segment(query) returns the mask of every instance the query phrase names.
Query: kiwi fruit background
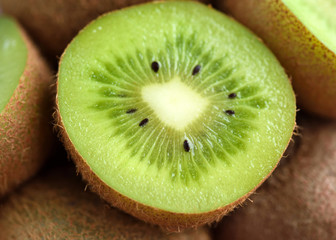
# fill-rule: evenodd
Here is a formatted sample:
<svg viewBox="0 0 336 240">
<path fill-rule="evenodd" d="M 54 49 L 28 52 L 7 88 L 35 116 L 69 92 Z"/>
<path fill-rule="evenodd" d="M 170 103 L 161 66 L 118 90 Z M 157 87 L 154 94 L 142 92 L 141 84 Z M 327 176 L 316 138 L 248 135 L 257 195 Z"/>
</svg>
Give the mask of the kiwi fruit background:
<svg viewBox="0 0 336 240">
<path fill-rule="evenodd" d="M 332 239 L 335 235 L 335 178 L 335 123 L 303 116 L 299 124 L 303 128 L 302 145 L 296 140 L 295 145 L 291 145 L 290 151 L 296 153 L 295 157 L 282 159 L 279 168 L 267 183 L 252 198 L 253 202 L 224 218 L 222 223 L 218 225 L 213 225 L 214 233 L 214 239 L 253 239 L 287 239 Z M 111 209 L 94 195 L 83 190 L 85 187 L 75 175 L 74 170 L 64 167 L 51 172 L 47 169 L 43 169 L 43 174 L 7 197 L 2 199 L 0 203 L 0 239 L 41 239 L 41 235 L 46 239 L 110 239 L 112 235 L 119 239 L 173 239 L 209 239 L 208 230 L 202 228 L 199 232 L 175 235 L 163 233 L 158 229 L 143 223 L 115 210 Z M 38 4 L 47 4 L 43 1 L 10 1 L 6 3 L 16 2 L 12 9 L 13 13 L 22 15 L 23 23 L 29 25 L 41 25 L 34 29 L 38 29 L 34 39 L 39 39 L 39 35 L 44 36 L 43 31 L 50 32 L 52 37 L 41 37 L 48 40 L 42 45 L 43 40 L 37 41 L 44 51 L 48 55 L 54 60 L 56 55 L 59 56 L 68 43 L 81 27 L 76 24 L 79 19 L 66 22 L 68 26 L 77 25 L 76 30 L 67 31 L 64 25 L 64 18 L 60 14 L 81 9 L 82 13 L 76 16 L 85 16 L 87 22 L 99 15 L 97 12 L 95 16 L 85 12 L 95 8 L 89 1 L 78 1 L 71 6 L 77 6 L 70 10 L 61 6 L 68 1 L 49 1 L 54 6 L 60 5 L 54 9 L 50 6 L 41 7 L 44 11 L 39 10 Z M 0 163 L 0 196 L 6 193 L 28 177 L 36 173 L 49 151 L 50 144 L 49 139 L 50 134 L 43 130 L 49 136 L 43 137 L 38 133 L 34 133 L 34 138 L 43 139 L 38 146 L 43 152 L 33 155 L 35 163 L 25 165 L 24 169 L 19 168 L 21 162 L 15 165 L 7 165 L 4 169 Z M 27 72 L 50 76 L 50 71 L 44 62 L 34 48 L 34 44 L 30 43 L 31 47 L 38 57 L 31 55 L 30 68 L 26 67 L 27 78 L 32 76 Z M 48 162 L 48 167 L 55 168 L 53 164 L 62 165 L 67 161 L 63 147 L 58 147 L 57 152 Z M 6 142 L 1 134 L 2 129 L 0 113 L 0 160 L 3 153 L 11 154 L 7 145 L 1 145 Z M 52 24 L 48 25 L 48 15 L 43 17 L 45 11 L 56 17 L 50 21 L 59 21 L 63 25 Z M 70 33 L 67 40 L 54 41 L 63 30 Z M 53 105 L 46 102 L 54 97 L 50 96 L 45 98 L 39 105 L 48 108 Z M 26 145 L 16 146 L 14 154 L 25 153 Z M 39 125 L 42 129 L 48 129 L 49 118 L 45 118 Z M 19 144 L 26 141 L 13 135 Z M 82 3 L 87 4 L 91 7 L 80 8 Z M 216 1 L 217 6 L 222 5 L 225 1 Z M 20 119 L 27 119 L 27 115 L 21 114 Z M 0 12 L 4 1 L 0 0 Z M 33 9 L 33 15 L 25 14 Z M 35 32 L 27 26 L 29 33 Z M 321 68 L 320 72 L 325 74 L 325 69 Z M 12 110 L 8 116 L 17 112 Z M 293 188 L 289 185 L 295 180 Z M 303 169 L 303 173 L 299 172 L 299 167 Z M 48 31 L 55 25 L 56 29 Z M 9 185 L 8 180 L 15 182 Z M 330 84 L 331 90 L 336 88 Z M 17 94 L 16 99 L 22 99 Z M 23 4 L 27 8 L 20 8 Z M 9 177 L 2 173 L 9 173 Z M 288 188 L 291 193 L 285 192 Z M 244 4 L 243 0 L 238 1 Z M 49 94 L 40 94 L 45 96 Z"/>
<path fill-rule="evenodd" d="M 4 13 L 16 17 L 19 22 L 26 28 L 28 32 L 39 45 L 45 54 L 50 58 L 52 62 L 56 61 L 56 56 L 60 57 L 60 56 L 67 45 L 78 32 L 81 29 L 88 23 L 100 15 L 106 12 L 137 4 L 152 1 L 150 0 L 58 0 L 54 1 L 38 0 L 0 0 L 0 6 Z M 203 0 L 204 4 L 209 1 Z"/>
<path fill-rule="evenodd" d="M 236 19 L 256 33 L 274 53 L 285 68 L 292 80 L 294 90 L 296 94 L 299 107 L 307 111 L 326 117 L 336 119 L 336 110 L 335 106 L 336 98 L 336 52 L 324 44 L 307 28 L 281 0 L 218 0 L 214 2 L 218 8 L 230 14 Z M 333 36 L 332 33 L 336 34 L 335 25 L 336 20 L 334 12 L 336 8 L 333 0 L 326 0 L 322 1 L 316 1 L 315 6 L 310 9 L 312 17 L 316 17 L 314 11 L 319 13 L 318 17 L 326 20 L 324 25 L 329 25 L 329 30 L 331 34 L 331 41 L 336 41 Z M 311 4 L 313 1 L 307 1 L 304 5 Z M 327 30 L 322 33 L 326 35 Z M 329 13 L 322 12 L 329 10 Z"/>
<path fill-rule="evenodd" d="M 15 90 L 9 101 L 0 113 L 0 197 L 7 193 L 19 184 L 26 180 L 37 172 L 45 161 L 52 149 L 53 139 L 51 131 L 52 128 L 50 115 L 52 111 L 52 98 L 51 92 L 52 77 L 50 69 L 39 53 L 36 47 L 29 38 L 21 27 L 17 27 L 27 49 L 27 59 L 24 71 Z M 6 77 L 5 69 L 1 77 Z"/>
<path fill-rule="evenodd" d="M 190 231 L 179 234 L 169 234 L 162 231 L 158 228 L 139 221 L 123 213 L 109 207 L 95 195 L 89 192 L 84 192 L 85 184 L 81 182 L 79 177 L 76 176 L 74 167 L 64 166 L 48 170 L 13 193 L 10 197 L 3 199 L 0 205 L 0 223 L 1 239 L 6 240 L 14 239 L 49 240 L 69 239 L 73 240 L 86 239 L 97 239 L 101 240 L 122 239 L 129 240 L 133 239 L 142 240 L 165 240 L 210 240 L 209 230 L 205 228 L 201 228 L 196 231 Z"/>
<path fill-rule="evenodd" d="M 242 240 L 249 239 L 253 240 L 274 239 L 274 240 L 293 239 L 311 240 L 315 239 L 324 240 L 334 239 L 336 235 L 336 123 L 314 118 L 310 116 L 304 116 L 299 123 L 301 127 L 301 133 L 299 145 L 293 156 L 288 159 L 285 163 L 280 165 L 274 173 L 264 185 L 251 197 L 251 201 L 228 217 L 225 217 L 216 230 L 216 239 L 227 239 Z"/>
</svg>

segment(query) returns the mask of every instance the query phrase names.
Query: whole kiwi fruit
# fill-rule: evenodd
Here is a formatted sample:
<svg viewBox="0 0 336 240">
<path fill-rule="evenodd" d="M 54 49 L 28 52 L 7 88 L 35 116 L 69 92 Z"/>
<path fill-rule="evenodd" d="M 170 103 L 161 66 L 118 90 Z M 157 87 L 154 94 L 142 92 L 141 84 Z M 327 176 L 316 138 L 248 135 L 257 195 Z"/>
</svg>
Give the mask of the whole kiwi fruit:
<svg viewBox="0 0 336 240">
<path fill-rule="evenodd" d="M 275 57 L 253 34 L 238 23 L 212 8 L 196 2 L 158 2 L 140 5 L 109 13 L 92 22 L 77 35 L 62 55 L 58 74 L 57 95 L 57 120 L 64 144 L 84 178 L 92 189 L 108 202 L 134 216 L 172 231 L 195 227 L 216 221 L 244 200 L 263 182 L 276 166 L 290 140 L 295 124 L 296 107 L 294 94 L 287 76 Z"/>
<path fill-rule="evenodd" d="M 301 131 L 301 139 L 297 150 L 293 157 L 289 158 L 285 164 L 281 164 L 274 173 L 255 195 L 251 196 L 251 201 L 245 206 L 239 209 L 230 216 L 224 218 L 216 230 L 216 239 L 222 239 L 243 240 L 247 239 L 256 240 L 272 239 L 277 240 L 287 239 L 292 240 L 296 239 L 309 240 L 326 240 L 335 239 L 336 233 L 336 126 L 335 122 L 330 122 L 312 118 L 306 116 L 300 125 Z"/>
<path fill-rule="evenodd" d="M 89 22 L 105 12 L 141 3 L 152 1 L 153 0 L 66 0 L 49 1 L 41 0 L 27 0 L 23 1 L 19 0 L 0 0 L 0 8 L 2 8 L 3 12 L 16 18 L 26 28 L 28 32 L 39 45 L 43 49 L 44 53 L 54 61 L 56 60 L 56 56 L 60 56 L 71 39 Z M 203 2 L 208 2 L 207 0 Z"/>
<path fill-rule="evenodd" d="M 52 77 L 51 72 L 45 61 L 43 60 L 35 46 L 22 29 L 14 20 L 8 17 L 0 16 L 0 197 L 4 195 L 16 186 L 36 173 L 46 159 L 52 147 L 53 139 L 51 129 L 51 114 L 52 108 L 51 91 Z"/>
<path fill-rule="evenodd" d="M 163 232 L 157 227 L 151 226 L 123 213 L 109 207 L 96 196 L 89 192 L 85 192 L 85 186 L 76 175 L 75 171 L 72 167 L 66 166 L 62 166 L 46 171 L 40 176 L 24 185 L 7 198 L 2 201 L 0 205 L 0 221 L 1 239 L 6 240 L 16 239 L 47 240 L 65 239 L 78 240 L 82 239 L 89 240 L 109 240 L 113 239 L 140 240 L 210 240 L 209 231 L 205 228 L 201 228 L 196 231 L 192 231 L 176 234 L 170 234 Z"/>
<path fill-rule="evenodd" d="M 336 5 L 334 0 L 222 0 L 217 0 L 216 3 L 218 8 L 230 14 L 257 34 L 270 48 L 273 51 L 292 79 L 293 87 L 297 97 L 299 107 L 307 111 L 326 117 L 336 119 L 336 108 L 335 108 L 336 96 Z"/>
</svg>

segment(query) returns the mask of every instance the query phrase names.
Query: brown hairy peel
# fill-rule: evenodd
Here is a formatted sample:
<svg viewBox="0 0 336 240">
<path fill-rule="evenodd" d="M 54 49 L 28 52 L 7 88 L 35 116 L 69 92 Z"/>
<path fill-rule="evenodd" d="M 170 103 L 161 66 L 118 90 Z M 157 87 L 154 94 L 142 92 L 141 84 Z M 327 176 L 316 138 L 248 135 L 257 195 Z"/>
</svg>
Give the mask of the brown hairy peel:
<svg viewBox="0 0 336 240">
<path fill-rule="evenodd" d="M 301 129 L 302 135 L 300 144 L 295 154 L 275 171 L 273 175 L 262 187 L 259 191 L 251 197 L 252 202 L 225 218 L 218 226 L 216 233 L 217 239 L 252 240 L 281 240 L 285 239 L 290 240 L 328 240 L 335 239 L 336 235 L 336 123 L 307 118 L 302 121 Z"/>
<path fill-rule="evenodd" d="M 32 35 L 34 39 L 42 48 L 48 57 L 50 57 L 52 61 L 56 61 L 56 56 L 60 56 L 67 45 L 76 34 L 88 23 L 102 14 L 110 11 L 141 3 L 153 1 L 154 0 L 54 0 L 50 1 L 42 0 L 0 0 L 0 8 L 2 8 L 3 12 L 18 19 L 21 24 L 27 29 L 28 33 Z M 210 2 L 207 0 L 201 0 L 204 2 Z"/>
<path fill-rule="evenodd" d="M 298 105 L 304 110 L 329 118 L 336 119 L 336 53 L 330 50 L 312 34 L 280 0 L 216 0 L 216 4 L 218 8 L 230 14 L 236 19 L 256 33 L 273 52 L 277 57 L 288 73 L 292 78 L 292 82 L 294 90 L 297 96 Z"/>
<path fill-rule="evenodd" d="M 55 126 L 59 131 L 59 136 L 65 147 L 69 155 L 75 163 L 77 167 L 77 171 L 81 174 L 83 179 L 88 183 L 90 189 L 97 194 L 103 199 L 113 206 L 118 208 L 135 217 L 149 223 L 159 225 L 164 230 L 170 232 L 179 232 L 183 230 L 192 228 L 195 229 L 206 224 L 210 224 L 215 222 L 219 222 L 223 217 L 240 205 L 270 176 L 276 167 L 252 190 L 234 202 L 221 208 L 209 212 L 193 214 L 170 212 L 140 203 L 123 195 L 111 188 L 100 179 L 91 169 L 75 148 L 70 139 L 66 131 L 58 109 L 58 96 L 56 96 L 56 104 L 57 108 L 54 114 L 54 118 L 56 122 Z"/>
<path fill-rule="evenodd" d="M 172 234 L 164 233 L 158 228 L 139 221 L 123 213 L 109 207 L 101 201 L 98 197 L 91 193 L 84 191 L 85 186 L 76 175 L 74 168 L 63 167 L 55 169 L 51 172 L 47 172 L 22 187 L 6 199 L 0 205 L 0 225 L 1 239 L 6 240 L 14 239 L 47 240 L 65 239 L 74 240 L 105 240 L 120 239 L 131 240 L 131 239 L 142 240 L 210 240 L 209 231 L 205 228 L 201 228 L 197 231 L 191 231 L 178 234 Z"/>
<path fill-rule="evenodd" d="M 21 30 L 21 34 L 26 45 L 28 53 L 26 66 L 17 86 L 14 93 L 5 107 L 0 113 L 0 198 L 4 195 L 37 172 L 48 156 L 52 147 L 53 138 L 51 128 L 51 121 L 52 101 L 51 92 L 52 76 L 49 68 L 23 30 Z"/>
</svg>

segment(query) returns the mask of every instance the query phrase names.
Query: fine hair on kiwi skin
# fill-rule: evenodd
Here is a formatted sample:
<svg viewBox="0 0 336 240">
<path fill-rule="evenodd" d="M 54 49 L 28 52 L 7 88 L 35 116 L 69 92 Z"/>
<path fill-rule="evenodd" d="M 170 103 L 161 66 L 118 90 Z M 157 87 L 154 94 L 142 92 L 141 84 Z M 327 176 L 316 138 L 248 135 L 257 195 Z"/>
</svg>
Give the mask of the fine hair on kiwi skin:
<svg viewBox="0 0 336 240">
<path fill-rule="evenodd" d="M 166 229 L 172 231 L 178 231 L 185 228 L 195 227 L 218 220 L 247 198 L 268 176 L 273 170 L 281 156 L 287 145 L 295 125 L 295 99 L 287 77 L 278 63 L 275 59 L 260 42 L 258 39 L 251 35 L 251 33 L 245 30 L 247 35 L 264 51 L 266 59 L 272 59 L 271 62 L 275 64 L 275 68 L 271 72 L 278 73 L 283 89 L 281 96 L 284 94 L 289 97 L 281 99 L 289 102 L 279 107 L 288 106 L 287 112 L 283 112 L 280 121 L 287 119 L 286 114 L 291 115 L 288 122 L 288 128 L 284 129 L 285 134 L 278 137 L 283 138 L 284 142 L 276 158 L 276 162 L 272 162 L 272 167 L 260 180 L 259 177 L 257 183 L 247 190 L 248 192 L 224 206 L 200 213 L 188 213 L 169 211 L 147 205 L 136 201 L 124 195 L 113 189 L 100 179 L 89 165 L 85 161 L 81 155 L 80 151 L 74 146 L 74 140 L 70 136 L 62 114 L 62 110 L 60 106 L 64 103 L 64 99 L 69 97 L 62 94 L 61 80 L 64 79 L 62 67 L 66 64 L 67 52 L 71 52 L 75 56 L 72 47 L 79 37 L 88 32 L 97 33 L 97 30 L 104 29 L 104 24 L 97 29 L 89 29 L 97 22 L 93 22 L 81 31 L 79 36 L 75 38 L 66 50 L 61 59 L 58 84 L 57 104 L 58 106 L 56 116 L 63 142 L 68 151 L 75 162 L 79 171 L 87 182 L 89 182 L 90 187 L 104 199 L 113 205 L 145 221 L 157 224 Z M 245 94 L 253 99 L 260 100 L 259 94 L 265 94 L 261 89 L 254 85 L 242 85 L 246 91 L 230 91 L 237 88 L 234 82 L 229 81 L 228 89 L 222 96 L 224 100 L 233 102 L 245 97 Z M 200 60 L 202 64 L 193 63 L 186 71 L 189 79 L 201 76 L 207 72 L 215 74 L 216 68 L 220 68 L 221 64 L 219 60 L 213 63 L 213 68 L 207 66 L 203 63 L 215 61 L 208 56 L 207 61 L 203 59 Z M 165 66 L 165 59 L 161 58 L 157 60 L 150 58 L 150 62 L 147 58 L 143 62 L 147 63 L 144 70 L 151 75 L 160 74 L 164 71 L 169 71 Z M 252 112 L 267 108 L 269 101 L 261 97 L 262 101 L 247 101 L 247 112 L 244 116 L 248 119 L 253 118 L 253 123 L 256 115 Z M 89 74 L 88 79 L 90 83 L 98 84 L 108 84 L 110 78 L 106 78 L 102 68 L 101 73 L 95 69 L 89 69 L 93 72 Z M 95 101 L 88 105 L 88 109 L 94 112 L 95 116 L 108 109 L 113 105 L 110 100 L 106 104 L 101 101 Z M 151 122 L 155 122 L 154 118 L 144 116 L 135 121 L 136 129 L 147 129 L 154 125 Z M 104 87 L 100 85 L 99 92 L 100 96 L 109 97 L 127 98 L 123 92 L 116 93 L 110 90 L 111 87 Z M 186 138 L 176 144 L 183 154 L 192 153 L 194 149 L 193 143 Z M 241 117 L 239 111 L 233 111 L 238 109 L 228 107 L 220 111 L 222 117 L 234 119 Z M 121 110 L 123 117 L 131 117 L 136 116 L 141 113 L 135 105 Z M 117 62 L 112 64 L 103 60 L 99 61 L 107 68 L 112 69 L 114 64 L 121 69 L 127 69 L 129 66 L 121 66 L 125 60 L 116 56 Z M 188 41 L 194 41 L 195 35 L 187 36 L 177 35 L 173 40 L 173 44 L 178 43 L 184 38 Z M 218 18 L 225 17 L 215 11 L 195 3 L 192 3 L 199 7 L 201 11 L 213 11 L 213 14 L 217 14 Z M 176 181 L 181 181 L 184 189 L 188 185 L 188 181 L 183 179 L 184 176 L 180 175 L 180 179 Z M 137 7 L 133 7 L 128 9 L 117 12 L 118 16 L 122 16 L 121 11 L 128 11 Z M 116 113 L 111 111 L 111 120 L 121 111 Z M 115 134 L 119 134 L 123 131 L 121 123 L 119 129 Z M 182 6 L 181 4 L 192 4 L 190 3 L 166 3 Z M 137 67 L 132 58 L 126 60 Z M 229 70 L 229 73 L 223 74 L 224 78 L 234 72 Z M 145 9 L 149 6 L 154 6 L 147 4 L 140 6 Z M 107 14 L 96 21 L 99 21 L 110 15 Z M 129 74 L 133 74 L 135 70 L 128 70 Z M 68 112 L 78 112 L 76 109 L 72 109 Z M 171 174 L 171 177 L 174 181 L 175 174 Z M 86 102 L 90 102 L 88 93 Z M 164 3 L 157 3 L 155 6 L 159 6 Z M 244 123 L 241 123 L 240 127 L 244 128 Z M 73 105 L 68 100 L 67 105 Z M 206 54 L 198 51 L 199 55 Z M 195 51 L 199 50 L 196 44 Z M 237 148 L 240 144 L 234 143 Z M 243 135 L 248 134 L 242 130 Z M 146 191 L 141 193 L 146 196 Z M 181 198 L 181 203 L 186 199 Z M 183 6 L 186 10 L 189 6 Z M 170 43 L 167 39 L 167 47 Z M 252 92 L 246 89 L 254 89 Z M 281 115 L 278 113 L 276 119 Z M 96 69 L 101 69 L 99 65 Z M 130 130 L 126 133 L 130 135 Z M 274 77 L 270 74 L 269 78 Z M 254 110 L 249 111 L 250 107 Z M 143 56 L 141 53 L 137 56 Z M 241 80 L 244 82 L 244 76 Z M 275 86 L 276 82 L 271 85 Z M 80 48 L 85 50 L 85 47 Z M 70 76 L 65 77 L 70 79 Z M 169 84 L 168 88 L 172 87 Z M 229 150 L 235 150 L 234 148 Z M 81 131 L 76 132 L 81 133 Z"/>
<path fill-rule="evenodd" d="M 27 50 L 27 58 L 24 70 L 13 93 L 8 102 L 0 113 L 0 197 L 5 195 L 18 185 L 32 176 L 38 171 L 50 153 L 52 149 L 53 138 L 51 128 L 51 107 L 52 101 L 51 93 L 52 75 L 49 67 L 39 53 L 36 47 L 32 42 L 23 29 L 15 22 L 22 39 Z M 0 77 L 6 76 L 6 74 Z"/>
<path fill-rule="evenodd" d="M 336 110 L 335 106 L 336 98 L 336 52 L 326 45 L 306 26 L 300 20 L 282 0 L 217 0 L 215 3 L 219 9 L 229 14 L 256 33 L 274 53 L 285 68 L 287 72 L 292 78 L 292 83 L 297 97 L 298 105 L 301 109 L 328 118 L 336 119 Z M 327 3 L 334 4 L 333 1 L 321 1 Z M 328 20 L 327 15 L 320 18 Z M 314 7 L 310 11 L 318 11 Z M 329 21 L 336 21 L 331 18 Z"/>
<path fill-rule="evenodd" d="M 80 181 L 73 166 L 63 166 L 50 169 L 42 173 L 34 179 L 17 189 L 14 193 L 3 200 L 0 206 L 0 219 L 1 239 L 5 240 L 14 239 L 48 240 L 57 239 L 63 239 L 86 240 L 90 239 L 109 240 L 113 239 L 142 240 L 210 240 L 210 234 L 208 228 L 201 228 L 196 231 L 188 231 L 177 234 L 168 234 L 162 231 L 157 227 L 149 225 L 108 206 L 95 195 L 85 190 L 85 184 Z"/>
<path fill-rule="evenodd" d="M 243 240 L 247 239 L 256 240 L 264 240 L 269 239 L 280 240 L 285 239 L 294 240 L 298 239 L 307 240 L 325 240 L 334 239 L 336 235 L 336 148 L 336 126 L 335 122 L 319 119 L 315 117 L 307 115 L 301 115 L 300 126 L 300 142 L 294 154 L 276 169 L 274 173 L 258 191 L 251 198 L 251 202 L 247 201 L 247 205 L 233 212 L 231 216 L 225 217 L 215 230 L 216 239 L 228 239 Z"/>
<path fill-rule="evenodd" d="M 56 57 L 60 56 L 69 42 L 78 32 L 81 29 L 92 20 L 104 13 L 110 11 L 123 8 L 129 6 L 152 1 L 153 0 L 80 0 L 59 0 L 55 1 L 35 0 L 0 0 L 0 8 L 3 12 L 16 18 L 25 28 L 42 49 L 45 54 L 52 62 L 56 61 Z M 206 3 L 209 0 L 202 0 Z"/>
</svg>

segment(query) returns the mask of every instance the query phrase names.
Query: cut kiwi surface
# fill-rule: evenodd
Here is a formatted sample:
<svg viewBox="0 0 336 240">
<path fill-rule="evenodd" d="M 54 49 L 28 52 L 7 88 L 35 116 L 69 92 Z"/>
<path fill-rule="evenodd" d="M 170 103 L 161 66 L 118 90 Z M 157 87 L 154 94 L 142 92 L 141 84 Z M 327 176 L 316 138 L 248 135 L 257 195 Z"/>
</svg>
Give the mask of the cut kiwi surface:
<svg viewBox="0 0 336 240">
<path fill-rule="evenodd" d="M 284 71 L 270 51 L 251 33 L 233 20 L 207 6 L 192 2 L 168 2 L 146 4 L 106 14 L 89 24 L 69 45 L 62 57 L 58 75 L 58 118 L 65 145 L 73 157 L 84 177 L 95 191 L 112 204 L 139 218 L 173 230 L 194 226 L 214 221 L 248 196 L 275 168 L 291 137 L 295 122 L 295 98 L 289 81 Z"/>
<path fill-rule="evenodd" d="M 19 80 L 24 71 L 27 59 L 27 49 L 22 38 L 19 30 L 15 22 L 8 17 L 0 16 L 0 57 L 0 113 L 5 107 L 9 100 L 13 94 L 19 82 Z"/>
</svg>

